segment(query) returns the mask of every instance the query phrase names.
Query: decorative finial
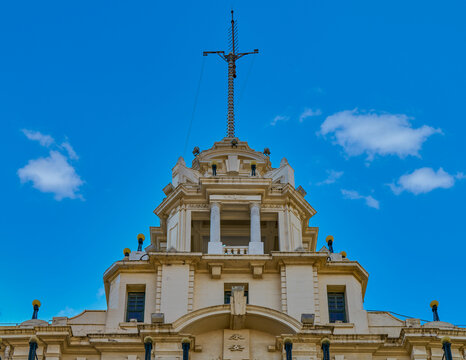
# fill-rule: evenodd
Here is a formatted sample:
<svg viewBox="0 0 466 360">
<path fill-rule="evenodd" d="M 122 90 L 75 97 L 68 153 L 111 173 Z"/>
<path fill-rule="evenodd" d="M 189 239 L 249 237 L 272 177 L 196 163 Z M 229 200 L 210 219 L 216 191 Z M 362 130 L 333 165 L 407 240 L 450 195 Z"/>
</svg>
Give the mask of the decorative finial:
<svg viewBox="0 0 466 360">
<path fill-rule="evenodd" d="M 263 153 L 264 155 L 269 156 L 270 156 L 271 153 L 269 148 L 265 147 L 267 148 L 264 148 Z"/>
<path fill-rule="evenodd" d="M 234 80 L 236 77 L 236 61 L 240 58 L 246 55 L 259 53 L 258 49 L 255 49 L 251 52 L 237 53 L 238 39 L 238 33 L 236 23 L 234 19 L 234 11 L 231 9 L 231 34 L 229 35 L 230 39 L 230 51 L 226 56 L 224 51 L 207 51 L 203 52 L 204 57 L 210 54 L 218 54 L 222 59 L 228 63 L 228 104 L 227 127 L 227 138 L 235 138 L 235 129 L 234 106 Z"/>
<path fill-rule="evenodd" d="M 137 237 L 138 241 L 138 247 L 137 251 L 142 251 L 142 245 L 145 239 L 145 238 L 144 234 L 140 233 Z"/>
<path fill-rule="evenodd" d="M 333 253 L 333 241 L 334 239 L 332 235 L 328 235 L 330 236 L 327 236 L 326 241 L 328 245 L 329 251 L 331 253 Z"/>
<path fill-rule="evenodd" d="M 194 156 L 195 156 L 199 155 L 200 151 L 199 147 L 197 146 L 195 146 L 192 152 Z"/>
<path fill-rule="evenodd" d="M 32 319 L 37 319 L 39 309 L 41 305 L 41 302 L 39 300 L 35 299 L 32 303 L 33 307 L 33 312 Z"/>
<path fill-rule="evenodd" d="M 439 302 L 437 300 L 433 300 L 432 302 L 431 300 L 430 307 L 432 308 L 433 316 L 433 321 L 440 321 L 438 313 L 438 308 Z"/>
</svg>

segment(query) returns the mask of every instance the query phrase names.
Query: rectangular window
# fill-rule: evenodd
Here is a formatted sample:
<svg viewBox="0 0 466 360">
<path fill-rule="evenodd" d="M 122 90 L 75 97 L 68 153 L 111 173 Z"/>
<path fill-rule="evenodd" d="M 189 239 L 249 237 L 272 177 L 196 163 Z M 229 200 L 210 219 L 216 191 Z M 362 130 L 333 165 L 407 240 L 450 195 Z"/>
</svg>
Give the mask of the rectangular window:
<svg viewBox="0 0 466 360">
<path fill-rule="evenodd" d="M 126 320 L 128 323 L 131 319 L 135 319 L 139 322 L 144 322 L 144 318 L 145 296 L 145 292 L 128 292 L 127 305 L 127 309 Z"/>
<path fill-rule="evenodd" d="M 330 323 L 341 322 L 347 322 L 346 314 L 345 293 L 343 292 L 328 292 L 328 298 L 329 320 Z"/>
<path fill-rule="evenodd" d="M 224 304 L 230 304 L 230 300 L 232 293 L 232 287 L 235 286 L 242 286 L 244 289 L 244 295 L 246 298 L 246 303 L 249 304 L 248 288 L 248 284 L 239 284 L 237 283 L 233 284 L 229 283 L 227 284 L 228 283 L 224 284 Z"/>
</svg>

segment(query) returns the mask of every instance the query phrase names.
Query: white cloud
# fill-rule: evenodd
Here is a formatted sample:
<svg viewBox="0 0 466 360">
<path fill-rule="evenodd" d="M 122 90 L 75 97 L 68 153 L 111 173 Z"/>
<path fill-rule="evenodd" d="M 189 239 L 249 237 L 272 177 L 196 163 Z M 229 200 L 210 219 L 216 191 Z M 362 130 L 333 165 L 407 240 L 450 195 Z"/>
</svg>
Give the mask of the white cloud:
<svg viewBox="0 0 466 360">
<path fill-rule="evenodd" d="M 366 203 L 366 205 L 372 208 L 378 209 L 380 208 L 380 204 L 378 200 L 369 195 L 370 196 L 364 196 L 353 190 L 348 190 L 342 189 L 341 191 L 344 197 L 344 198 L 349 199 L 355 200 L 364 199 Z"/>
<path fill-rule="evenodd" d="M 307 107 L 299 117 L 299 122 L 303 122 L 306 118 L 316 116 L 318 116 L 322 114 L 322 111 L 319 109 L 314 110 Z"/>
<path fill-rule="evenodd" d="M 22 183 L 31 181 L 34 187 L 40 191 L 54 193 L 56 201 L 65 198 L 69 198 L 73 199 L 81 196 L 77 193 L 83 182 L 73 167 L 69 163 L 67 158 L 57 151 L 50 151 L 48 157 L 29 160 L 28 164 L 17 171 L 19 177 Z"/>
<path fill-rule="evenodd" d="M 67 151 L 69 158 L 75 160 L 79 159 L 78 155 L 76 153 L 69 142 L 68 141 L 61 143 L 61 147 L 65 149 Z"/>
<path fill-rule="evenodd" d="M 59 317 L 72 317 L 80 313 L 82 311 L 78 311 L 70 307 L 66 306 L 65 309 L 60 310 L 57 314 L 56 316 Z"/>
<path fill-rule="evenodd" d="M 317 185 L 326 185 L 335 183 L 344 173 L 343 171 L 327 170 L 328 177 L 324 180 L 323 181 L 316 184 Z"/>
<path fill-rule="evenodd" d="M 20 130 L 23 132 L 26 137 L 30 140 L 37 141 L 43 146 L 48 147 L 54 143 L 55 142 L 54 138 L 49 135 L 45 135 L 41 133 L 38 131 L 33 131 L 25 129 Z"/>
<path fill-rule="evenodd" d="M 271 126 L 275 126 L 277 123 L 282 121 L 285 122 L 289 120 L 290 119 L 289 116 L 278 115 L 274 117 L 274 118 L 270 123 Z"/>
<path fill-rule="evenodd" d="M 96 296 L 98 299 L 102 298 L 105 294 L 105 289 L 103 286 L 99 288 L 97 292 Z"/>
<path fill-rule="evenodd" d="M 397 183 L 388 184 L 393 192 L 398 195 L 404 191 L 410 192 L 416 195 L 423 193 L 427 193 L 438 188 L 443 188 L 445 189 L 453 187 L 455 183 L 455 179 L 461 179 L 465 178 L 464 173 L 457 173 L 456 175 L 452 175 L 446 172 L 441 168 L 436 171 L 431 168 L 425 167 L 416 170 L 411 173 L 403 175 L 395 182 Z"/>
<path fill-rule="evenodd" d="M 70 164 L 69 160 L 76 160 L 79 158 L 68 140 L 65 141 L 58 145 L 52 136 L 43 134 L 37 131 L 22 129 L 22 131 L 29 140 L 38 141 L 42 146 L 54 149 L 49 151 L 49 156 L 31 160 L 22 168 L 18 169 L 17 173 L 22 183 L 31 181 L 34 188 L 40 191 L 53 193 L 56 200 L 61 200 L 64 198 L 83 198 L 78 193 L 80 186 L 84 183 L 76 172 L 74 167 Z"/>
<path fill-rule="evenodd" d="M 362 113 L 356 110 L 348 110 L 336 113 L 328 117 L 321 125 L 320 133 L 323 135 L 331 134 L 336 144 L 342 146 L 348 155 L 355 156 L 363 154 L 367 154 L 369 160 L 373 159 L 375 155 L 396 155 L 402 158 L 409 155 L 414 156 L 419 156 L 419 151 L 428 137 L 436 133 L 442 133 L 440 129 L 436 129 L 426 125 L 417 128 L 413 128 L 407 116 L 403 114 L 379 114 L 372 112 Z"/>
</svg>

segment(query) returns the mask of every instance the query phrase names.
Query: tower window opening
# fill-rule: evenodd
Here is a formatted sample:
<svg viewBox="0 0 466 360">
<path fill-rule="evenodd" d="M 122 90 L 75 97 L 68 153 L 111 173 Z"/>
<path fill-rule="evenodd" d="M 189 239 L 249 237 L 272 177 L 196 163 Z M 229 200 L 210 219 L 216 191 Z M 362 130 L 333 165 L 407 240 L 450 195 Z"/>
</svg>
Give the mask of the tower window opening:
<svg viewBox="0 0 466 360">
<path fill-rule="evenodd" d="M 217 176 L 217 164 L 213 163 L 212 166 L 212 174 L 213 176 Z"/>
<path fill-rule="evenodd" d="M 128 292 L 127 305 L 126 321 L 128 322 L 132 319 L 136 319 L 138 323 L 139 322 L 144 322 L 145 295 L 145 292 Z"/>
<path fill-rule="evenodd" d="M 328 298 L 329 320 L 330 323 L 341 322 L 346 323 L 347 321 L 346 313 L 345 294 L 344 292 L 328 292 Z"/>
<path fill-rule="evenodd" d="M 251 164 L 251 176 L 256 176 L 256 164 Z"/>
<path fill-rule="evenodd" d="M 246 304 L 249 304 L 249 299 L 248 284 L 246 283 L 234 283 L 236 284 L 229 283 L 225 283 L 224 286 L 224 304 L 229 304 L 231 303 L 232 289 L 233 286 L 242 286 L 244 289 L 244 295 L 246 298 Z"/>
</svg>

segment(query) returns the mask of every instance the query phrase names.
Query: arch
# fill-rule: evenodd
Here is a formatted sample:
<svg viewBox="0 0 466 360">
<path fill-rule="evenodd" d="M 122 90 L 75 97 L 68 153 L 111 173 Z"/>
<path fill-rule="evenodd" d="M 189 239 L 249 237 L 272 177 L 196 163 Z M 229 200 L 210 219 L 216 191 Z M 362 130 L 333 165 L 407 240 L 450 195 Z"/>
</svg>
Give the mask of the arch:
<svg viewBox="0 0 466 360">
<path fill-rule="evenodd" d="M 181 317 L 172 324 L 173 328 L 176 332 L 190 333 L 194 335 L 203 333 L 209 331 L 221 329 L 228 329 L 230 325 L 231 308 L 230 305 L 217 305 L 196 310 Z M 268 308 L 255 305 L 246 305 L 245 325 L 244 328 L 257 330 L 277 336 L 284 334 L 296 334 L 302 329 L 302 323 L 288 315 L 273 309 Z"/>
</svg>

